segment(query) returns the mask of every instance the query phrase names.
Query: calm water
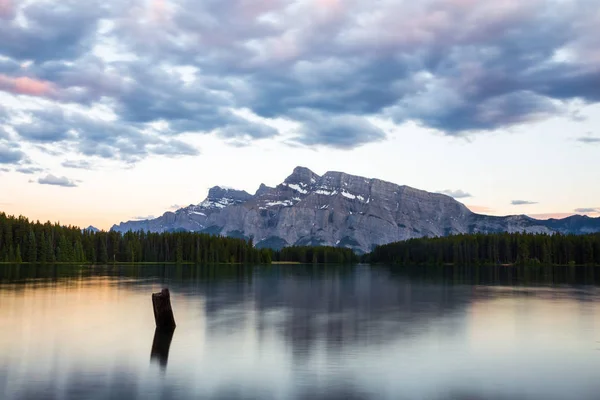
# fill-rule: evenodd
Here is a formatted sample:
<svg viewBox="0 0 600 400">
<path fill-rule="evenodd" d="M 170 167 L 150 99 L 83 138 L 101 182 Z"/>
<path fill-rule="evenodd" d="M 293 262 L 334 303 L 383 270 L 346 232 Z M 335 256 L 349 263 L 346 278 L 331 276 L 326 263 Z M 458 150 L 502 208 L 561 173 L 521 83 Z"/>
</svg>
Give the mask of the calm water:
<svg viewBox="0 0 600 400">
<path fill-rule="evenodd" d="M 469 269 L 392 270 L 380 267 L 194 267 L 154 266 L 111 268 L 21 267 L 0 266 L 0 399 L 26 399 L 494 399 L 600 399 L 600 287 L 596 287 L 600 270 L 568 269 L 551 270 Z M 178 326 L 173 335 L 155 332 L 150 293 L 168 285 Z"/>
</svg>

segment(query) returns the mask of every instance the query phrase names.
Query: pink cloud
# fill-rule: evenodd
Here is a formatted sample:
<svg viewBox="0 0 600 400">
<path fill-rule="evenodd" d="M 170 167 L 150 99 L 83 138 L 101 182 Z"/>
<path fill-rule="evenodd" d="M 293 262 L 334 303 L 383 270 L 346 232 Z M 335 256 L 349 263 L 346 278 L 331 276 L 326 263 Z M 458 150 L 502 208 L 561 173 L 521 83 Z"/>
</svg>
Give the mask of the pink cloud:
<svg viewBox="0 0 600 400">
<path fill-rule="evenodd" d="M 14 12 L 14 8 L 12 2 L 12 0 L 0 0 L 0 18 L 10 18 L 13 16 Z"/>
<path fill-rule="evenodd" d="M 331 12 L 337 12 L 341 10 L 342 9 L 342 5 L 340 0 L 314 0 L 316 6 L 320 8 L 325 9 Z"/>
<path fill-rule="evenodd" d="M 153 22 L 160 23 L 164 23 L 170 21 L 171 15 L 170 7 L 165 0 L 153 0 L 150 5 L 149 14 L 150 18 Z"/>
<path fill-rule="evenodd" d="M 0 90 L 1 90 L 15 94 L 19 94 L 35 96 L 47 96 L 54 92 L 54 88 L 53 84 L 47 81 L 26 77 L 11 77 L 0 73 Z"/>
</svg>

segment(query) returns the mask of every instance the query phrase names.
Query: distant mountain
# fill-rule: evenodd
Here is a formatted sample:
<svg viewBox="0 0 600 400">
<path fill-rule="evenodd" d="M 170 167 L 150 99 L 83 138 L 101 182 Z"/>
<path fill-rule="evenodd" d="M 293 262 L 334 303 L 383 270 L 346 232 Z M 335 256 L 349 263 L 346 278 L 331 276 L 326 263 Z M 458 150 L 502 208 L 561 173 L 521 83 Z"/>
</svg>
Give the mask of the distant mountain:
<svg viewBox="0 0 600 400">
<path fill-rule="evenodd" d="M 358 252 L 368 252 L 376 245 L 423 236 L 439 236 L 462 233 L 491 232 L 573 233 L 578 234 L 600 231 L 600 218 L 574 216 L 559 220 L 538 220 L 522 215 L 500 217 L 475 214 L 450 196 L 428 192 L 375 179 L 369 179 L 340 172 L 327 172 L 322 177 L 303 167 L 297 167 L 284 182 L 272 188 L 261 184 L 254 196 L 244 191 L 224 188 L 217 186 L 210 189 L 207 198 L 202 203 L 182 208 L 174 212 L 167 212 L 157 219 L 124 222 L 113 226 L 112 230 L 123 232 L 143 230 L 157 232 L 185 230 L 253 239 L 256 246 L 276 248 L 293 245 L 328 245 L 352 248 Z"/>
<path fill-rule="evenodd" d="M 82 229 L 83 231 L 96 232 L 100 232 L 101 230 L 91 225 L 86 228 Z"/>
</svg>

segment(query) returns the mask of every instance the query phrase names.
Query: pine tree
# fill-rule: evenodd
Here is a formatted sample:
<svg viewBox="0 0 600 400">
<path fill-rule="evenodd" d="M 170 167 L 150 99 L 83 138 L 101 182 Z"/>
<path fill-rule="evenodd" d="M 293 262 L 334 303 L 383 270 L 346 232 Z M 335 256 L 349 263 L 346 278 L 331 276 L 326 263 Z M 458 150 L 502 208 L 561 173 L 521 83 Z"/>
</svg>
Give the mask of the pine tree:
<svg viewBox="0 0 600 400">
<path fill-rule="evenodd" d="M 181 239 L 181 236 L 178 235 L 176 245 L 176 262 L 178 263 L 182 263 L 183 261 L 183 247 Z"/>
<path fill-rule="evenodd" d="M 100 244 L 99 259 L 100 263 L 104 264 L 108 263 L 108 253 L 106 244 L 104 240 L 102 239 L 100 240 Z"/>
<path fill-rule="evenodd" d="M 550 247 L 547 240 L 543 240 L 541 247 L 541 262 L 545 265 L 549 265 L 553 262 L 550 260 L 552 259 L 550 251 Z"/>
<path fill-rule="evenodd" d="M 15 253 L 15 257 L 14 261 L 19 264 L 23 262 L 21 254 L 20 246 L 18 243 L 16 249 Z"/>
<path fill-rule="evenodd" d="M 27 261 L 31 263 L 33 263 L 37 262 L 37 244 L 35 236 L 32 229 L 30 229 L 28 237 L 28 250 Z"/>
<path fill-rule="evenodd" d="M 47 243 L 45 235 L 46 234 L 42 231 L 39 242 L 38 247 L 38 261 L 44 264 L 47 260 L 48 255 L 47 254 Z"/>
<path fill-rule="evenodd" d="M 12 241 L 9 246 L 8 254 L 7 257 L 7 261 L 10 262 L 15 262 L 15 252 L 13 244 L 12 245 Z"/>
</svg>

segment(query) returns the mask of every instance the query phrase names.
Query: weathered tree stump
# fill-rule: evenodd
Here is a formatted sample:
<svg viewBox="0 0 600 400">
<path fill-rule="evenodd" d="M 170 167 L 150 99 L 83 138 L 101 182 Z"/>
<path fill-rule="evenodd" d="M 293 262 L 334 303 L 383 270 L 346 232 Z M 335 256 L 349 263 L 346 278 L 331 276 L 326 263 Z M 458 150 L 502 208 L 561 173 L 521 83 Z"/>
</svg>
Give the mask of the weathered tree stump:
<svg viewBox="0 0 600 400">
<path fill-rule="evenodd" d="M 155 320 L 157 328 L 161 328 L 172 329 L 176 327 L 172 309 L 170 301 L 170 294 L 169 290 L 165 288 L 159 293 L 153 293 L 152 298 Z"/>
</svg>

